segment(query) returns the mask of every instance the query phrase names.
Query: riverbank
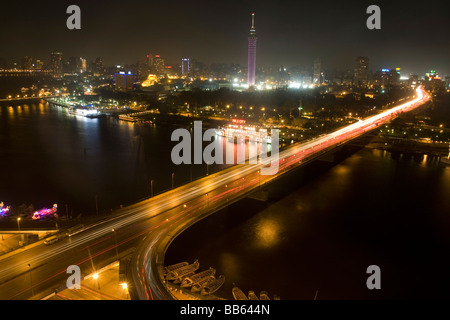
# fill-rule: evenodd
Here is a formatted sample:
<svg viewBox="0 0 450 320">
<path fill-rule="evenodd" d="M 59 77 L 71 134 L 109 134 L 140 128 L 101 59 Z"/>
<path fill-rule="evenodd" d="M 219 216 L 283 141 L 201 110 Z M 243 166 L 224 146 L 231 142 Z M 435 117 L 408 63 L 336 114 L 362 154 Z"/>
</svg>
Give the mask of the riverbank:
<svg viewBox="0 0 450 320">
<path fill-rule="evenodd" d="M 385 150 L 391 152 L 396 152 L 414 154 L 427 154 L 433 156 L 444 156 L 448 155 L 449 149 L 449 143 L 424 142 L 413 139 L 406 139 L 390 137 L 382 136 L 377 135 L 371 141 L 366 147 L 370 149 L 376 149 Z"/>
</svg>

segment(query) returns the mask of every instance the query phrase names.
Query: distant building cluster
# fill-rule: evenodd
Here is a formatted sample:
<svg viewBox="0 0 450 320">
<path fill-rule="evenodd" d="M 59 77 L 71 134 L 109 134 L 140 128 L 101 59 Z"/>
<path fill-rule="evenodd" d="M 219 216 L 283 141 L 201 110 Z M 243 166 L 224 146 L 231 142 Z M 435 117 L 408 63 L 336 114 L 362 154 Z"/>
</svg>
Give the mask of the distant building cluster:
<svg viewBox="0 0 450 320">
<path fill-rule="evenodd" d="M 79 75 L 90 77 L 95 77 L 110 81 L 115 89 L 119 91 L 140 90 L 189 90 L 193 86 L 205 90 L 214 90 L 225 88 L 241 91 L 248 90 L 267 90 L 279 88 L 311 88 L 327 85 L 340 85 L 373 88 L 383 88 L 394 85 L 406 84 L 413 86 L 422 81 L 426 81 L 434 89 L 444 87 L 449 90 L 449 77 L 441 78 L 436 71 L 432 70 L 424 76 L 414 75 L 402 76 L 400 67 L 394 66 L 371 71 L 369 57 L 361 56 L 355 58 L 353 69 L 328 69 L 320 58 L 316 58 L 308 64 L 288 67 L 284 66 L 264 66 L 257 63 L 257 39 L 255 24 L 255 13 L 251 17 L 251 26 L 248 36 L 248 56 L 247 65 L 215 63 L 208 65 L 191 57 L 182 57 L 175 63 L 170 63 L 160 54 L 153 52 L 146 54 L 141 61 L 128 65 L 121 65 L 105 66 L 101 57 L 89 62 L 85 58 L 72 56 L 65 58 L 61 52 L 51 52 L 47 61 L 28 56 L 22 58 L 20 62 L 7 63 L 0 58 L 0 77 L 7 76 L 18 76 L 47 75 L 57 79 L 62 79 L 67 76 Z"/>
</svg>

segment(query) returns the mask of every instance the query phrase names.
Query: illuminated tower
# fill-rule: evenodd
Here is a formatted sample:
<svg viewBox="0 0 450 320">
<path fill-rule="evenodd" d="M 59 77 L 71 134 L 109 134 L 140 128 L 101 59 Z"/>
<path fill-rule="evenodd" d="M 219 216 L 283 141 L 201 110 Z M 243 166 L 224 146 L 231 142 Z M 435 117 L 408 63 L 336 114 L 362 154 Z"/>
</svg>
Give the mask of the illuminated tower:
<svg viewBox="0 0 450 320">
<path fill-rule="evenodd" d="M 249 87 L 255 85 L 256 60 L 256 50 L 257 40 L 254 19 L 255 14 L 253 12 L 252 15 L 252 26 L 249 33 L 248 40 L 248 83 Z"/>
</svg>

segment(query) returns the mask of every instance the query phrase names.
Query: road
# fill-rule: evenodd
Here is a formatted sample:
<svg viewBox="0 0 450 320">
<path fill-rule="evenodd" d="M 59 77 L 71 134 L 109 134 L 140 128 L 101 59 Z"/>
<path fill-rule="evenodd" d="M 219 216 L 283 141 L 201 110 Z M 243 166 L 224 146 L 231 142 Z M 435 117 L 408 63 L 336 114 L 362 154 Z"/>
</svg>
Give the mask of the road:
<svg viewBox="0 0 450 320">
<path fill-rule="evenodd" d="M 198 220 L 205 212 L 209 212 L 226 202 L 241 197 L 260 185 L 276 178 L 292 167 L 356 137 L 376 127 L 402 111 L 408 111 L 430 99 L 421 88 L 417 88 L 417 96 L 414 100 L 370 118 L 353 124 L 330 134 L 324 135 L 281 151 L 279 156 L 280 170 L 278 174 L 273 176 L 260 176 L 260 169 L 270 164 L 270 159 L 263 159 L 259 165 L 237 165 L 117 211 L 114 217 L 91 226 L 86 230 L 70 238 L 66 237 L 51 246 L 40 245 L 0 260 L 0 299 L 19 299 L 40 298 L 49 294 L 64 283 L 68 276 L 65 271 L 69 265 L 79 265 L 83 274 L 90 274 L 96 269 L 117 259 L 117 254 L 128 248 L 139 246 L 140 251 L 136 256 L 140 262 L 139 277 L 135 277 L 135 285 L 141 299 L 162 298 L 170 298 L 157 281 L 148 281 L 156 276 L 157 268 L 148 268 L 148 257 L 162 254 L 151 249 L 158 248 L 163 242 L 168 243 L 177 230 Z M 150 243 L 149 247 L 141 245 Z"/>
<path fill-rule="evenodd" d="M 204 196 L 202 200 L 190 203 L 184 211 L 172 216 L 171 221 L 154 230 L 144 238 L 134 256 L 132 263 L 132 280 L 134 284 L 133 291 L 134 299 L 175 299 L 166 289 L 161 277 L 164 265 L 164 254 L 174 237 L 191 225 L 213 211 L 225 206 L 231 200 L 235 200 L 258 188 L 263 184 L 268 182 L 312 158 L 348 141 L 364 134 L 395 117 L 400 113 L 409 111 L 428 101 L 430 96 L 420 87 L 416 91 L 416 98 L 375 116 L 362 120 L 332 133 L 315 138 L 305 143 L 294 145 L 280 153 L 279 172 L 275 175 L 262 177 L 259 170 L 270 161 L 267 159 L 257 166 L 253 165 L 240 168 L 231 168 L 230 173 L 225 175 L 227 177 L 225 185 L 221 184 L 213 191 L 204 190 L 203 194 L 209 193 L 206 205 Z M 213 184 L 223 180 L 220 176 L 209 180 Z M 238 178 L 235 174 L 245 175 Z"/>
</svg>

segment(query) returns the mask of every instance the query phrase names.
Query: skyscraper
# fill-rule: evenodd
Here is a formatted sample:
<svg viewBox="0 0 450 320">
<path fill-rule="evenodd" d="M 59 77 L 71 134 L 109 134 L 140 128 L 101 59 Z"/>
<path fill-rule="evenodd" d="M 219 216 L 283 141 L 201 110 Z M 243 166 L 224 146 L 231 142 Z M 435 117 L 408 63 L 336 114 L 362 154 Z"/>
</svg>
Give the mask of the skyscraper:
<svg viewBox="0 0 450 320">
<path fill-rule="evenodd" d="M 321 60 L 318 58 L 317 57 L 314 61 L 313 72 L 313 83 L 316 85 L 321 85 L 322 83 L 322 71 Z"/>
<path fill-rule="evenodd" d="M 183 58 L 182 61 L 182 76 L 189 76 L 190 74 L 190 59 L 188 58 Z"/>
<path fill-rule="evenodd" d="M 58 78 L 56 79 L 61 79 L 63 74 L 63 68 L 62 53 L 58 52 L 53 52 L 55 53 L 51 53 L 50 62 L 50 67 L 53 72 L 53 77 Z"/>
<path fill-rule="evenodd" d="M 154 73 L 159 77 L 164 77 L 165 73 L 165 62 L 163 58 L 162 59 L 160 55 L 154 55 L 152 68 Z"/>
<path fill-rule="evenodd" d="M 249 33 L 248 40 L 248 82 L 249 87 L 255 85 L 256 60 L 256 50 L 257 40 L 254 19 L 255 14 L 253 12 L 252 15 L 252 25 Z"/>
<path fill-rule="evenodd" d="M 22 59 L 22 61 L 21 66 L 23 70 L 29 70 L 33 69 L 33 58 L 29 56 L 27 56 Z"/>
<path fill-rule="evenodd" d="M 67 63 L 67 72 L 72 73 L 81 73 L 82 71 L 82 58 L 78 57 L 70 57 Z"/>
<path fill-rule="evenodd" d="M 369 58 L 365 57 L 358 57 L 355 62 L 354 77 L 355 84 L 367 84 L 368 80 L 369 64 Z"/>
<path fill-rule="evenodd" d="M 97 57 L 94 63 L 93 67 L 94 75 L 100 76 L 101 75 L 104 73 L 104 69 L 102 59 L 101 57 Z"/>
<path fill-rule="evenodd" d="M 130 72 L 127 73 L 123 72 L 118 72 L 120 73 L 115 73 L 114 80 L 115 78 L 115 86 L 116 90 L 123 91 L 128 90 L 132 90 L 134 87 L 135 75 Z"/>
<path fill-rule="evenodd" d="M 87 70 L 87 63 L 86 59 L 82 58 L 80 58 L 81 66 L 80 72 L 83 73 L 85 73 Z"/>
</svg>

